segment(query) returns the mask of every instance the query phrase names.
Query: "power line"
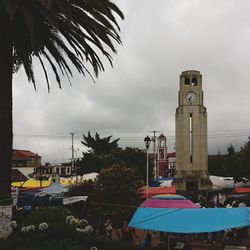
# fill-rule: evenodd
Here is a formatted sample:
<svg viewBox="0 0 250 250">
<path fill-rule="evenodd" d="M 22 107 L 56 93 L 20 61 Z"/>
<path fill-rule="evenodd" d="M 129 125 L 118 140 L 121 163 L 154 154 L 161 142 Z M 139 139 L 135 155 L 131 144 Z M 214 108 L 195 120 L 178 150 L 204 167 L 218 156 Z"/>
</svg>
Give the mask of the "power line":
<svg viewBox="0 0 250 250">
<path fill-rule="evenodd" d="M 18 133 L 14 133 L 15 136 L 26 136 L 45 137 L 59 137 L 57 138 L 64 137 L 69 137 L 71 132 L 64 132 L 61 134 L 38 134 L 32 134 Z M 143 135 L 147 132 L 154 132 L 152 131 L 140 131 L 117 131 L 118 132 L 112 131 L 108 131 L 98 130 L 97 133 L 102 134 L 107 134 L 111 135 L 118 134 L 143 134 Z M 230 129 L 224 130 L 226 129 L 220 130 L 211 130 L 213 129 L 207 131 L 210 133 L 237 133 L 241 132 L 250 133 L 250 129 Z M 155 131 L 157 132 L 161 132 L 165 134 L 174 134 L 175 132 L 175 130 L 163 130 L 159 131 Z M 86 132 L 75 132 L 73 133 L 79 136 L 83 136 L 81 135 L 88 133 Z M 92 133 L 96 133 L 95 131 Z"/>
<path fill-rule="evenodd" d="M 232 140 L 237 138 L 243 140 L 245 137 L 246 141 L 247 139 L 250 134 L 250 129 L 236 129 L 232 130 L 210 130 L 208 133 L 208 137 L 207 135 L 208 140 L 215 140 L 230 139 Z M 24 134 L 14 133 L 14 137 L 19 136 L 27 138 L 35 139 L 39 138 L 49 140 L 65 140 L 70 141 L 70 133 L 64 134 L 65 133 L 57 134 Z M 145 136 L 146 132 L 141 136 L 139 136 L 143 133 L 141 132 L 137 134 L 139 135 L 129 135 L 117 136 L 120 135 L 118 133 L 113 136 L 113 139 L 120 139 L 120 143 L 124 143 L 128 142 L 141 145 Z M 162 131 L 167 137 L 167 140 L 171 143 L 175 142 L 175 136 L 173 132 L 171 131 L 166 132 Z M 82 136 L 84 133 L 77 131 L 79 132 L 74 132 L 74 135 L 78 142 L 82 140 Z M 43 155 L 43 157 L 47 157 L 50 155 L 52 156 L 58 152 L 58 149 L 57 152 L 55 152 L 48 154 L 49 153 Z M 126 132 L 122 131 L 120 134 L 124 134 Z M 53 160 L 53 162 L 57 162 L 58 160 Z M 193 135 L 196 136 L 201 136 L 199 135 Z M 61 159 L 60 159 L 61 162 L 63 160 Z"/>
</svg>

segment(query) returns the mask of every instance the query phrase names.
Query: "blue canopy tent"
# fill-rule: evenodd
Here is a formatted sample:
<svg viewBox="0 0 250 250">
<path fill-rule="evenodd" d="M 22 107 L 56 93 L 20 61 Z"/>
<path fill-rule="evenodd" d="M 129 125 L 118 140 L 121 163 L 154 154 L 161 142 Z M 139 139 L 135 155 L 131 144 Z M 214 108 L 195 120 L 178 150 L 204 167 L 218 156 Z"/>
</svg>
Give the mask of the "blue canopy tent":
<svg viewBox="0 0 250 250">
<path fill-rule="evenodd" d="M 28 206 L 32 206 L 34 201 L 34 198 L 37 193 L 39 193 L 39 190 L 27 190 L 29 191 L 21 192 L 20 192 L 18 196 L 17 205 L 20 207 Z"/>
<path fill-rule="evenodd" d="M 54 184 L 46 188 L 44 188 L 36 195 L 42 197 L 40 196 L 53 195 L 59 195 L 63 193 L 68 191 L 69 189 L 63 185 L 59 183 L 54 183 Z"/>
<path fill-rule="evenodd" d="M 244 208 L 217 208 L 195 209 L 186 209 L 164 208 L 138 208 L 130 222 L 129 226 L 134 228 L 146 230 L 151 230 L 164 232 L 183 233 L 198 233 L 213 232 L 225 230 L 230 228 L 234 228 L 245 227 L 250 226 L 250 208 L 246 207 Z"/>
</svg>

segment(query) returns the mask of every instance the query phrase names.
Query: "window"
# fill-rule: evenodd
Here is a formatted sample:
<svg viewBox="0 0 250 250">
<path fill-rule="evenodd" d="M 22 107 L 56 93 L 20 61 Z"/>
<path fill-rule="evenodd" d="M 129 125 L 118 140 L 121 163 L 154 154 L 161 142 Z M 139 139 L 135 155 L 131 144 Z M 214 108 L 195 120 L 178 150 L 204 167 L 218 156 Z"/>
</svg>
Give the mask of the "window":
<svg viewBox="0 0 250 250">
<path fill-rule="evenodd" d="M 195 77 L 193 77 L 192 80 L 192 86 L 197 86 L 198 84 L 197 78 Z"/>
<path fill-rule="evenodd" d="M 184 84 L 186 85 L 190 85 L 190 79 L 187 77 L 185 77 Z"/>
<path fill-rule="evenodd" d="M 164 149 L 160 149 L 159 151 L 160 155 L 159 153 L 159 159 L 164 159 Z"/>
</svg>

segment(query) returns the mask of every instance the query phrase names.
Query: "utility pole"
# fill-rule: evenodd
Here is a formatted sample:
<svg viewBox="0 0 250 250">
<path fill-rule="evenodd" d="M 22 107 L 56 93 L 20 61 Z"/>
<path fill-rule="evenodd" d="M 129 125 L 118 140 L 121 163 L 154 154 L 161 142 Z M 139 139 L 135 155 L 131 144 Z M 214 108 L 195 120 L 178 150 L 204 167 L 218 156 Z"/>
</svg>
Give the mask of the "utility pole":
<svg viewBox="0 0 250 250">
<path fill-rule="evenodd" d="M 74 166 L 74 134 L 75 133 L 71 132 L 72 141 L 72 145 L 71 149 L 72 153 L 71 164 L 71 176 L 73 174 Z M 76 171 L 75 172 L 76 174 Z"/>
<path fill-rule="evenodd" d="M 153 147 L 154 163 L 154 171 L 153 169 L 154 175 L 155 180 L 156 178 L 157 177 L 159 173 L 157 173 L 157 162 L 155 161 L 157 161 L 156 157 L 157 159 L 156 154 L 156 133 L 158 133 L 161 131 L 152 130 L 154 131 L 147 131 L 153 133 L 153 137 L 151 139 L 153 142 Z"/>
</svg>

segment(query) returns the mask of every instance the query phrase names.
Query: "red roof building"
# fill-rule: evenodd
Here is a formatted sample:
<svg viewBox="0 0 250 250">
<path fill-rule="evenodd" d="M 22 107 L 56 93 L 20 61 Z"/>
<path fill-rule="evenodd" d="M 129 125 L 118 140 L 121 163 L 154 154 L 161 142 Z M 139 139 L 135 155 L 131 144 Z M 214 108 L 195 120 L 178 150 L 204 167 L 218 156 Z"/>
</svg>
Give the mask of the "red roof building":
<svg viewBox="0 0 250 250">
<path fill-rule="evenodd" d="M 19 168 L 26 167 L 35 168 L 41 166 L 41 156 L 39 156 L 39 155 L 27 150 L 19 150 L 13 149 L 12 152 L 12 167 L 15 168 Z"/>
</svg>

